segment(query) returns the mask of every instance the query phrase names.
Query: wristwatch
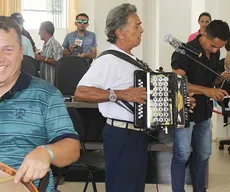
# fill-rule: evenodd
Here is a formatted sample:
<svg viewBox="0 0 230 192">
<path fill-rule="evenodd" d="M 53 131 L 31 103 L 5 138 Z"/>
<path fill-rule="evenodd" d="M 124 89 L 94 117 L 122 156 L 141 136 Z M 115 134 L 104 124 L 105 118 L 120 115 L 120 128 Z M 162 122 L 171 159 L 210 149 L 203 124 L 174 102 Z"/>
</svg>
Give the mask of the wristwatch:
<svg viewBox="0 0 230 192">
<path fill-rule="evenodd" d="M 115 90 L 111 90 L 110 88 L 109 100 L 112 102 L 115 102 L 117 99 L 117 97 L 114 91 Z"/>
</svg>

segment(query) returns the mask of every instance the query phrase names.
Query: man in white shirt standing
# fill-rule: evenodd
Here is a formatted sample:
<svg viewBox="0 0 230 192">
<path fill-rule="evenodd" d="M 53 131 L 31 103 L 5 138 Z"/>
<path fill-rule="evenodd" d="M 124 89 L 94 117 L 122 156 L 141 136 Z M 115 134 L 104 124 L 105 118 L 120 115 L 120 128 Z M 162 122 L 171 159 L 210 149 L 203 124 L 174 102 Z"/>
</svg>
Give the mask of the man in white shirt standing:
<svg viewBox="0 0 230 192">
<path fill-rule="evenodd" d="M 103 116 L 107 118 L 107 122 L 105 126 L 103 140 L 104 144 L 106 177 L 106 192 L 144 192 L 145 181 L 147 165 L 147 156 L 148 140 L 145 132 L 139 129 L 135 129 L 133 123 L 134 119 L 133 114 L 129 112 L 115 103 L 116 100 L 123 100 L 133 104 L 134 102 L 145 103 L 146 97 L 146 88 L 133 88 L 134 80 L 134 71 L 140 68 L 112 55 L 108 54 L 100 57 L 94 61 L 94 63 L 79 83 L 75 95 L 75 99 L 79 101 L 94 102 L 99 102 L 99 109 Z M 143 30 L 141 25 L 142 23 L 136 12 L 137 11 L 135 6 L 130 4 L 123 4 L 116 7 L 109 12 L 106 22 L 106 34 L 111 45 L 108 49 L 116 50 L 126 54 L 135 60 L 137 58 L 131 54 L 132 49 L 140 44 Z"/>
</svg>

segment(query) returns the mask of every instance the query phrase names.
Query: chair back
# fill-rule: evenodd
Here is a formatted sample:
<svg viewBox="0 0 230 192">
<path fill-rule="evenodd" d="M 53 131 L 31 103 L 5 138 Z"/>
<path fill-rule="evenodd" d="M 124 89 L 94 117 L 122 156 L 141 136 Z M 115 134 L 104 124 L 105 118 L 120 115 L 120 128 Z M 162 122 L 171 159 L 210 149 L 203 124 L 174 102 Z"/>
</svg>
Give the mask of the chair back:
<svg viewBox="0 0 230 192">
<path fill-rule="evenodd" d="M 56 70 L 55 81 L 55 85 L 61 92 L 64 96 L 74 95 L 74 93 L 76 89 L 76 87 L 83 76 L 87 71 L 89 69 L 90 65 L 85 59 L 79 57 L 73 56 L 67 56 L 69 57 L 64 57 L 60 59 L 57 61 Z"/>
<path fill-rule="evenodd" d="M 85 136 L 85 128 L 83 124 L 83 122 L 81 116 L 79 112 L 76 108 L 72 107 L 68 107 L 67 110 L 70 117 L 72 121 L 74 128 L 77 132 L 80 137 L 80 141 L 83 142 L 84 142 Z"/>
<path fill-rule="evenodd" d="M 27 55 L 25 55 L 24 54 L 23 59 L 21 63 L 21 69 L 27 73 L 33 76 L 38 77 L 39 77 L 38 72 L 38 62 L 33 58 Z"/>
</svg>

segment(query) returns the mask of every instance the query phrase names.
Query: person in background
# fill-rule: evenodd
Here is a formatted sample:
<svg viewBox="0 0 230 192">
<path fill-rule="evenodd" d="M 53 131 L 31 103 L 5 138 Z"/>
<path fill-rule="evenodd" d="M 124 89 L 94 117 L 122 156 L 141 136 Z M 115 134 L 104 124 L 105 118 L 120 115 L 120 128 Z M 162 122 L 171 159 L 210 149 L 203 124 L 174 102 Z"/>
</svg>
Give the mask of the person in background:
<svg viewBox="0 0 230 192">
<path fill-rule="evenodd" d="M 206 177 L 208 161 L 212 151 L 212 123 L 211 119 L 213 106 L 211 99 L 218 101 L 223 100 L 225 96 L 229 95 L 224 89 L 214 88 L 214 85 L 221 83 L 222 79 L 212 72 L 185 55 L 174 52 L 172 58 L 172 62 L 171 64 L 174 72 L 180 75 L 186 75 L 188 79 L 188 88 L 189 92 L 194 92 L 194 97 L 196 100 L 196 107 L 194 108 L 194 112 L 189 115 L 190 126 L 182 129 L 175 129 L 173 134 L 174 138 L 173 145 L 173 156 L 171 166 L 171 170 L 172 188 L 173 192 L 185 192 L 184 188 L 185 182 L 185 169 L 188 159 L 190 159 L 191 173 L 193 191 L 200 192 L 206 192 Z M 189 45 L 202 52 L 203 56 L 199 58 L 199 61 L 213 70 L 218 73 L 220 73 L 227 78 L 230 79 L 230 74 L 224 70 L 230 69 L 230 62 L 229 64 L 222 62 L 222 66 L 219 62 L 220 53 L 219 49 L 225 46 L 229 37 L 229 27 L 227 23 L 220 20 L 214 20 L 208 24 L 203 34 L 199 34 L 194 40 L 187 43 Z"/>
<path fill-rule="evenodd" d="M 191 34 L 188 39 L 187 42 L 189 42 L 195 39 L 198 34 L 202 34 L 204 33 L 207 26 L 212 20 L 211 15 L 209 13 L 205 12 L 204 12 L 200 14 L 198 20 L 198 24 L 200 25 L 200 29 L 196 32 Z"/>
<path fill-rule="evenodd" d="M 19 24 L 22 29 L 22 35 L 28 38 L 30 41 L 32 45 L 34 53 L 35 51 L 36 53 L 37 49 L 35 43 L 32 38 L 30 34 L 27 30 L 26 31 L 23 25 L 24 21 L 24 20 L 21 14 L 22 13 L 13 13 L 11 16 L 11 18 L 15 20 Z"/>
<path fill-rule="evenodd" d="M 20 70 L 23 57 L 23 49 L 21 39 L 21 31 L 19 25 L 9 17 L 0 16 L 0 21 L 0 110 L 0 162 L 1 162 L 17 170 L 17 172 L 14 178 L 14 182 L 17 183 L 21 180 L 25 182 L 32 180 L 36 187 L 38 187 L 39 181 L 42 178 L 49 172 L 49 183 L 46 192 L 54 192 L 53 176 L 50 168 L 50 164 L 60 167 L 66 166 L 77 160 L 80 154 L 80 146 L 78 134 L 74 130 L 72 122 L 69 116 L 60 91 L 42 79 L 31 76 Z"/>
<path fill-rule="evenodd" d="M 76 16 L 75 25 L 77 28 L 77 30 L 68 34 L 67 35 L 64 40 L 63 45 L 62 45 L 64 49 L 64 56 L 77 56 L 86 59 L 91 64 L 92 60 L 96 58 L 97 52 L 96 46 L 97 46 L 95 33 L 86 30 L 89 25 L 89 17 L 85 13 L 81 13 Z"/>
<path fill-rule="evenodd" d="M 35 58 L 34 52 L 33 49 L 31 42 L 26 36 L 22 35 L 22 40 L 23 50 L 23 54 L 26 55 L 31 56 L 29 57 Z M 20 17 L 21 16 L 19 13 L 19 17 L 16 17 L 16 14 L 12 14 L 11 17 L 20 27 L 22 32 L 23 30 L 23 25 L 20 24 L 22 19 L 24 18 Z"/>
<path fill-rule="evenodd" d="M 55 81 L 55 67 L 57 63 L 58 60 L 63 56 L 63 52 L 61 44 L 53 37 L 55 29 L 53 23 L 49 21 L 46 21 L 42 22 L 39 29 L 39 33 L 40 37 L 44 42 L 43 46 L 42 51 L 39 55 L 39 53 L 34 54 L 37 61 L 40 61 L 40 77 L 54 85 Z"/>
<path fill-rule="evenodd" d="M 35 54 L 34 53 L 33 48 L 29 39 L 26 37 L 22 35 L 22 40 L 23 50 L 23 54 L 26 55 L 31 56 L 29 57 L 35 58 Z"/>
</svg>

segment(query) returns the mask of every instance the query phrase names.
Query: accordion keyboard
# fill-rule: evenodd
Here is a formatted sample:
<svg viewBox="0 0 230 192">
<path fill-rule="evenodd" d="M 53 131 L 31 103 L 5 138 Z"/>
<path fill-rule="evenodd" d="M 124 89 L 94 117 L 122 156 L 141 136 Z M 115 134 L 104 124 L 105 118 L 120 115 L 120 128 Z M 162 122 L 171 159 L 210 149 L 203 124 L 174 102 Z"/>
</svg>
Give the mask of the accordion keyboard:
<svg viewBox="0 0 230 192">
<path fill-rule="evenodd" d="M 146 87 L 147 91 L 147 99 L 145 104 L 134 103 L 134 123 L 135 127 L 140 128 L 154 129 L 167 127 L 170 128 L 174 127 L 175 128 L 184 126 L 186 121 L 188 117 L 187 110 L 185 103 L 187 106 L 187 82 L 182 77 L 178 78 L 176 74 L 171 72 L 167 73 L 156 73 L 152 72 L 148 73 L 138 70 L 134 74 L 134 87 Z"/>
</svg>

